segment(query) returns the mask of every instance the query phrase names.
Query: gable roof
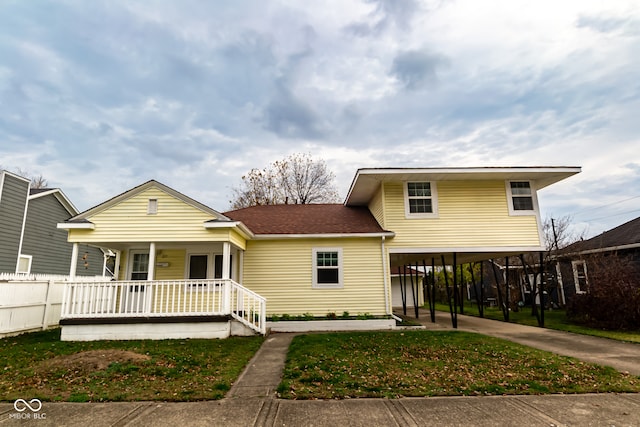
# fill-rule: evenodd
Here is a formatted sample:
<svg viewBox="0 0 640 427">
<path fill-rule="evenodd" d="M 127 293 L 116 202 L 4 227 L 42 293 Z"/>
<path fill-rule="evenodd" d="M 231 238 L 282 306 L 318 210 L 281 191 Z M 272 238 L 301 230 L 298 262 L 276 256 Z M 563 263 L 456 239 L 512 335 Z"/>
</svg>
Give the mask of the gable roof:
<svg viewBox="0 0 640 427">
<path fill-rule="evenodd" d="M 384 230 L 378 223 L 366 207 L 348 207 L 341 204 L 289 204 L 285 205 L 265 205 L 255 206 L 223 213 L 227 217 L 243 223 L 258 237 L 269 235 L 333 235 L 337 236 L 348 235 L 365 235 L 372 234 L 393 236 L 393 233 Z"/>
<path fill-rule="evenodd" d="M 217 220 L 224 221 L 229 219 L 217 211 L 179 192 L 155 180 L 151 180 L 142 184 L 116 196 L 69 219 L 67 222 L 79 222 L 77 223 L 87 222 L 88 218 L 108 209 L 118 204 L 123 201 L 135 196 L 151 188 L 156 188 L 197 209 L 209 214 Z"/>
<path fill-rule="evenodd" d="M 640 247 L 640 217 L 639 217 L 602 233 L 587 240 L 577 242 L 568 246 L 563 250 L 569 253 L 588 253 L 610 251 L 621 249 L 628 249 Z"/>
<path fill-rule="evenodd" d="M 50 188 L 36 189 L 31 188 L 30 191 L 29 200 L 37 199 L 43 197 L 45 197 L 49 195 L 53 195 L 68 212 L 72 216 L 77 215 L 79 211 L 77 209 L 73 204 L 59 188 L 55 188 L 51 189 Z"/>
<path fill-rule="evenodd" d="M 358 170 L 353 180 L 344 203 L 349 206 L 355 206 L 366 205 L 377 190 L 382 182 L 395 181 L 437 181 L 480 180 L 521 180 L 534 181 L 537 190 L 569 177 L 580 172 L 582 168 L 568 166 L 546 167 L 461 167 L 439 168 L 363 168 Z"/>
</svg>

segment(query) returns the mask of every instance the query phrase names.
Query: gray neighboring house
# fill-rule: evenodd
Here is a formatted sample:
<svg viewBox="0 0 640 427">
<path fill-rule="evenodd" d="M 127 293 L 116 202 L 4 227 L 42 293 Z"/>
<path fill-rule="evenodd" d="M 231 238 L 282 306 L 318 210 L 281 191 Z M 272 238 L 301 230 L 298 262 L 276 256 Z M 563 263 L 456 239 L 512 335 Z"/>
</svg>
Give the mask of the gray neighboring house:
<svg viewBox="0 0 640 427">
<path fill-rule="evenodd" d="M 0 273 L 19 274 L 69 275 L 72 255 L 72 244 L 67 242 L 67 232 L 57 228 L 57 224 L 77 215 L 78 211 L 60 189 L 30 189 L 30 180 L 7 171 L 1 170 L 0 175 Z M 105 252 L 99 248 L 81 244 L 78 253 L 76 276 L 103 276 L 105 264 Z"/>
<path fill-rule="evenodd" d="M 562 285 L 567 301 L 574 295 L 587 292 L 589 284 L 589 268 L 590 260 L 597 256 L 616 256 L 628 260 L 635 268 L 640 269 L 640 216 L 592 238 L 574 243 L 563 249 L 563 254 L 558 256 L 558 263 Z"/>
</svg>

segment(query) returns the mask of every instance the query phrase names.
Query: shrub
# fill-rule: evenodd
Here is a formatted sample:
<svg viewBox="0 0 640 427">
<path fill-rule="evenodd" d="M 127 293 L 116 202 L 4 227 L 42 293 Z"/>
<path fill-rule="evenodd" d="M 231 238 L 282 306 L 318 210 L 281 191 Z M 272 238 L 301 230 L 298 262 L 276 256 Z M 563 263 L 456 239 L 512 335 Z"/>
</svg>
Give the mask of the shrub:
<svg viewBox="0 0 640 427">
<path fill-rule="evenodd" d="M 567 316 L 573 321 L 583 323 L 592 327 L 620 330 L 631 329 L 638 329 L 640 322 L 640 273 L 629 258 L 613 255 L 604 256 L 600 255 L 589 259 L 587 264 L 588 284 L 588 291 L 584 294 L 573 295 L 567 306 Z"/>
</svg>

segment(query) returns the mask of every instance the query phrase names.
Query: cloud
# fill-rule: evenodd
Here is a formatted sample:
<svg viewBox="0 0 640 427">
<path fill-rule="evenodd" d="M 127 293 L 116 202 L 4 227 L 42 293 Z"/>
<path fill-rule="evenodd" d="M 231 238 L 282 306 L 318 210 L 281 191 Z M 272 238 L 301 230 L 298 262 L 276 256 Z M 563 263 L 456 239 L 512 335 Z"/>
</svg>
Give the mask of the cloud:
<svg viewBox="0 0 640 427">
<path fill-rule="evenodd" d="M 399 54 L 394 58 L 391 70 L 391 74 L 399 79 L 405 88 L 409 90 L 414 90 L 419 89 L 428 85 L 430 86 L 435 84 L 437 80 L 437 71 L 447 66 L 449 62 L 445 56 L 438 54 L 433 54 L 422 51 L 407 51 Z"/>
</svg>

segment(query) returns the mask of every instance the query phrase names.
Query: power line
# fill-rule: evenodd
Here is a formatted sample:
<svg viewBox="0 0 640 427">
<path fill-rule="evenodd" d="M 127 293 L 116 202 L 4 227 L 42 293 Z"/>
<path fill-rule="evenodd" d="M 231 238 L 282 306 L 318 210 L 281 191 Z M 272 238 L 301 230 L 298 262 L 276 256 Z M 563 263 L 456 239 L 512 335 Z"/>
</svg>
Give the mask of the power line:
<svg viewBox="0 0 640 427">
<path fill-rule="evenodd" d="M 640 212 L 640 209 L 636 209 L 634 210 L 628 211 L 610 215 L 602 217 L 585 220 L 582 222 L 588 222 L 595 221 L 603 219 L 607 219 L 613 217 L 627 214 L 636 212 Z"/>
<path fill-rule="evenodd" d="M 581 213 L 590 211 L 614 205 L 635 199 L 640 198 L 640 194 L 632 197 L 614 202 L 607 204 L 595 207 L 593 207 L 581 210 L 574 213 L 573 215 L 576 215 Z"/>
</svg>

